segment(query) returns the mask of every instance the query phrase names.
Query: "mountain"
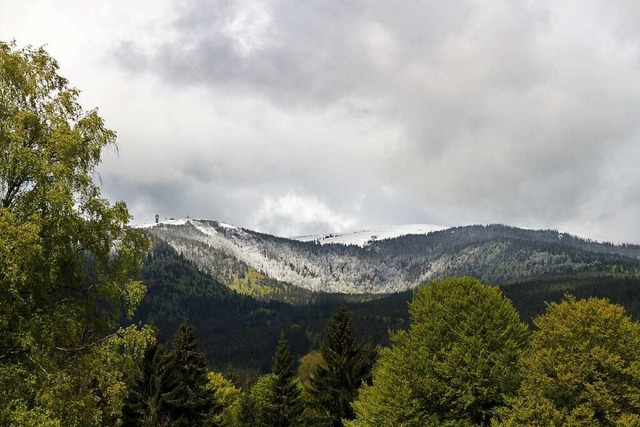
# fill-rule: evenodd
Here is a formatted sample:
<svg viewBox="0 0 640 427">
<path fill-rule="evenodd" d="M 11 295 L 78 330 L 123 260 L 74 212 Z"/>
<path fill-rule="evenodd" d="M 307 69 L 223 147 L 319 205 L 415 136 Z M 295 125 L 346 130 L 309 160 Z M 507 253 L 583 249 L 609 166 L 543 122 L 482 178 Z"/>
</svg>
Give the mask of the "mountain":
<svg viewBox="0 0 640 427">
<path fill-rule="evenodd" d="M 406 305 L 413 295 L 411 291 L 375 296 L 317 293 L 272 278 L 256 264 L 252 267 L 233 254 L 243 255 L 246 260 L 268 258 L 275 262 L 288 254 L 293 257 L 292 266 L 319 262 L 319 269 L 340 266 L 341 256 L 350 256 L 349 262 L 343 262 L 355 274 L 375 264 L 385 262 L 387 267 L 405 264 L 407 271 L 403 277 L 421 277 L 422 272 L 437 265 L 443 275 L 466 274 L 490 277 L 517 277 L 512 280 L 501 279 L 495 281 L 517 309 L 525 323 L 544 312 L 546 301 L 560 301 L 567 291 L 578 297 L 602 297 L 623 305 L 634 319 L 640 319 L 639 246 L 597 243 L 553 231 L 534 231 L 496 225 L 451 228 L 422 235 L 407 235 L 388 240 L 370 242 L 364 246 L 302 242 L 244 230 L 224 223 L 191 219 L 144 227 L 154 244 L 146 257 L 141 278 L 149 289 L 133 320 L 156 325 L 162 341 L 168 340 L 185 318 L 196 326 L 201 349 L 206 353 L 212 368 L 251 378 L 269 371 L 280 331 L 285 331 L 295 358 L 320 347 L 326 323 L 337 307 L 345 305 L 352 312 L 358 334 L 367 341 L 381 345 L 388 345 L 388 331 L 407 328 L 409 320 Z M 257 298 L 234 292 L 237 287 Z"/>
<path fill-rule="evenodd" d="M 268 299 L 273 298 L 285 300 L 308 299 L 316 292 L 354 294 L 386 294 L 411 289 L 428 280 L 451 276 L 468 275 L 478 277 L 487 283 L 502 284 L 543 276 L 589 273 L 615 273 L 636 276 L 640 270 L 640 246 L 600 243 L 551 230 L 527 230 L 501 225 L 478 225 L 443 229 L 433 226 L 405 226 L 334 236 L 311 236 L 289 239 L 261 233 L 212 220 L 182 219 L 142 227 L 154 238 L 163 241 L 201 270 L 209 274 L 217 281 L 238 292 Z"/>
<path fill-rule="evenodd" d="M 412 296 L 411 292 L 389 295 L 375 300 L 354 302 L 349 295 L 318 294 L 311 304 L 290 304 L 276 300 L 265 301 L 238 294 L 199 269 L 163 241 L 153 238 L 151 251 L 146 256 L 140 279 L 147 285 L 148 290 L 135 315 L 134 321 L 154 325 L 162 342 L 169 340 L 183 321 L 187 320 L 195 326 L 200 348 L 205 352 L 213 369 L 251 377 L 270 370 L 273 356 L 281 331 L 286 333 L 292 353 L 296 359 L 304 354 L 321 346 L 327 321 L 339 306 L 346 306 L 353 314 L 353 321 L 360 337 L 369 342 L 388 346 L 388 331 L 403 328 L 408 324 L 407 302 Z"/>
</svg>

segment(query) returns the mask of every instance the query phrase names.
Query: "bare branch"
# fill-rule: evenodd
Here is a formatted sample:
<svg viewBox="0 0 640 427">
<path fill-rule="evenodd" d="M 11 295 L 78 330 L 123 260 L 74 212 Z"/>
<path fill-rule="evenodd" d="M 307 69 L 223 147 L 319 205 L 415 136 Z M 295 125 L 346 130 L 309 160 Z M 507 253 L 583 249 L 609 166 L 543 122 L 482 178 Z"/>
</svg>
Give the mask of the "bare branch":
<svg viewBox="0 0 640 427">
<path fill-rule="evenodd" d="M 77 352 L 85 350 L 91 347 L 99 344 L 115 336 L 120 336 L 122 335 L 121 331 L 117 331 L 104 337 L 98 340 L 88 344 L 81 346 L 73 348 L 53 347 L 57 350 L 65 352 Z"/>
</svg>

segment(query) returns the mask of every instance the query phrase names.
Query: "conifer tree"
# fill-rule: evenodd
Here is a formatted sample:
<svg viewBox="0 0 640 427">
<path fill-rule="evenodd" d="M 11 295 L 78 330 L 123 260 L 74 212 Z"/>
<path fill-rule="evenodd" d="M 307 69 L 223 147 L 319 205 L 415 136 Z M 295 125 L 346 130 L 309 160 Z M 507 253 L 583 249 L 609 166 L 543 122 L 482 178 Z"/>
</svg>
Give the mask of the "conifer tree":
<svg viewBox="0 0 640 427">
<path fill-rule="evenodd" d="M 237 417 L 237 422 L 240 427 L 253 427 L 256 423 L 255 406 L 251 398 L 250 390 L 246 389 L 241 394 Z"/>
<path fill-rule="evenodd" d="M 275 377 L 273 385 L 271 401 L 267 409 L 266 420 L 270 427 L 280 427 L 299 426 L 301 421 L 302 407 L 301 395 L 294 370 L 285 335 L 281 333 L 274 358 L 272 372 Z"/>
<path fill-rule="evenodd" d="M 165 347 L 161 345 L 156 345 L 146 350 L 140 369 L 139 375 L 130 386 L 129 391 L 125 399 L 122 418 L 125 426 L 137 427 L 161 425 L 162 421 L 159 411 L 161 404 L 161 385 L 159 375 L 159 361 L 165 356 Z"/>
<path fill-rule="evenodd" d="M 174 426 L 208 426 L 213 413 L 220 410 L 216 405 L 214 397 L 215 390 L 208 386 L 206 357 L 198 349 L 193 327 L 185 322 L 179 328 L 172 341 L 170 351 L 162 358 L 160 370 L 160 378 L 162 391 L 160 412 L 168 418 Z"/>
<path fill-rule="evenodd" d="M 320 366 L 311 378 L 311 400 L 310 405 L 318 417 L 317 424 L 331 426 L 342 426 L 342 419 L 354 419 L 354 414 L 351 404 L 355 399 L 359 388 L 363 382 L 369 379 L 374 357 L 374 352 L 372 348 L 361 344 L 357 341 L 351 319 L 351 314 L 345 307 L 341 307 L 336 310 L 327 327 L 325 342 L 322 348 L 322 355 L 326 366 Z"/>
</svg>

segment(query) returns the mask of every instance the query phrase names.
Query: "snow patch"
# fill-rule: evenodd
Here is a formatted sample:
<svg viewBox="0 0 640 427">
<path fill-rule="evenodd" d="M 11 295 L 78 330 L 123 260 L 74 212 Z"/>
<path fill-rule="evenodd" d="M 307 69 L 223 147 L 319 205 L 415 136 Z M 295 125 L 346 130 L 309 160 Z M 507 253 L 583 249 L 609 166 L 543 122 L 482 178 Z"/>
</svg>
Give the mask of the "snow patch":
<svg viewBox="0 0 640 427">
<path fill-rule="evenodd" d="M 217 222 L 217 224 L 221 227 L 228 229 L 235 230 L 239 230 L 239 228 L 233 225 L 222 222 Z"/>
<path fill-rule="evenodd" d="M 214 236 L 218 234 L 217 230 L 215 228 L 205 224 L 199 221 L 192 221 L 191 224 L 199 231 L 206 235 L 210 236 Z"/>
<path fill-rule="evenodd" d="M 185 225 L 191 221 L 190 219 L 167 219 L 169 220 L 160 221 L 157 223 L 145 223 L 138 225 L 134 225 L 133 228 L 139 228 L 143 229 L 150 228 L 161 225 L 167 225 L 178 226 Z"/>
<path fill-rule="evenodd" d="M 376 241 L 395 238 L 407 235 L 414 235 L 427 234 L 431 232 L 444 230 L 450 227 L 428 224 L 408 224 L 406 225 L 392 226 L 354 232 L 324 235 L 306 236 L 293 237 L 290 239 L 306 242 L 317 241 L 321 244 L 335 244 L 354 245 L 363 247 Z"/>
</svg>

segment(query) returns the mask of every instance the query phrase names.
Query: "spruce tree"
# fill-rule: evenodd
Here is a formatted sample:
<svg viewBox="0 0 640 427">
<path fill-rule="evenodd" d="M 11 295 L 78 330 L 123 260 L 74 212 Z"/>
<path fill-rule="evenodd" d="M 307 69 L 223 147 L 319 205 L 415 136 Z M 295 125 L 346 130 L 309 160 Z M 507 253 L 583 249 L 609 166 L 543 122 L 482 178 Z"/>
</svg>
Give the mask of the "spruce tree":
<svg viewBox="0 0 640 427">
<path fill-rule="evenodd" d="M 345 307 L 341 307 L 336 310 L 327 327 L 325 341 L 321 352 L 327 366 L 320 366 L 311 379 L 312 387 L 310 391 L 311 397 L 310 405 L 318 417 L 317 424 L 331 426 L 342 426 L 342 419 L 354 419 L 354 414 L 351 404 L 357 397 L 358 390 L 362 383 L 370 379 L 370 373 L 374 358 L 374 350 L 369 346 L 363 345 L 357 341 L 351 319 L 351 314 Z"/>
<path fill-rule="evenodd" d="M 163 421 L 159 412 L 162 404 L 161 385 L 159 374 L 160 366 L 160 360 L 162 360 L 166 351 L 164 346 L 160 345 L 155 345 L 147 350 L 141 363 L 140 370 L 138 376 L 130 386 L 124 404 L 122 417 L 124 426 L 141 427 L 161 425 Z"/>
<path fill-rule="evenodd" d="M 171 344 L 171 349 L 163 358 L 160 370 L 160 378 L 162 391 L 160 412 L 176 427 L 185 426 L 199 426 L 210 425 L 213 413 L 219 410 L 216 406 L 214 396 L 215 390 L 207 386 L 207 360 L 203 353 L 198 350 L 193 326 L 183 323 L 179 328 Z"/>
<path fill-rule="evenodd" d="M 266 421 L 270 427 L 280 427 L 299 426 L 301 421 L 302 407 L 301 395 L 294 370 L 285 335 L 281 333 L 274 358 L 272 372 L 275 377 L 272 393 L 272 400 L 267 410 Z"/>
</svg>

